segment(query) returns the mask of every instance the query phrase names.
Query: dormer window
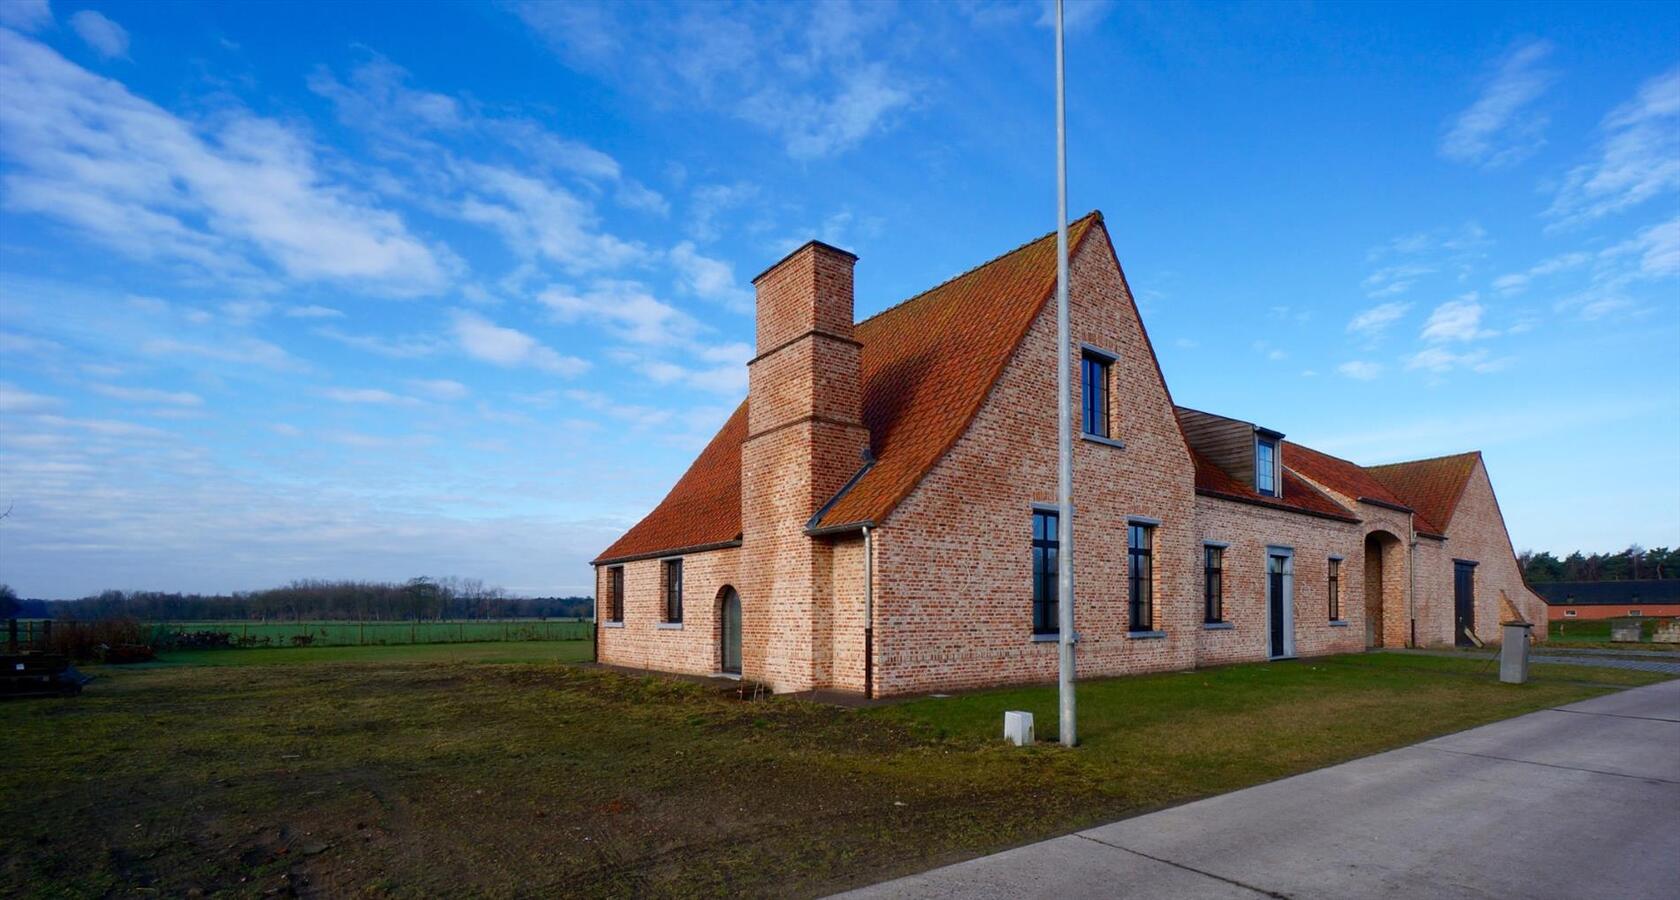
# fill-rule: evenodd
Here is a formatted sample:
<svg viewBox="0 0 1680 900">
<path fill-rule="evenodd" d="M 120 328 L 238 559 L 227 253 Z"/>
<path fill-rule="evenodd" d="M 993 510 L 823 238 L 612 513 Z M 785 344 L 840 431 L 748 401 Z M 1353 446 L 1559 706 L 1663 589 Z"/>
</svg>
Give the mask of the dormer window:
<svg viewBox="0 0 1680 900">
<path fill-rule="evenodd" d="M 1277 440 L 1261 437 L 1257 441 L 1255 458 L 1256 462 L 1256 491 L 1264 496 L 1275 497 L 1279 495 L 1277 465 Z"/>
</svg>

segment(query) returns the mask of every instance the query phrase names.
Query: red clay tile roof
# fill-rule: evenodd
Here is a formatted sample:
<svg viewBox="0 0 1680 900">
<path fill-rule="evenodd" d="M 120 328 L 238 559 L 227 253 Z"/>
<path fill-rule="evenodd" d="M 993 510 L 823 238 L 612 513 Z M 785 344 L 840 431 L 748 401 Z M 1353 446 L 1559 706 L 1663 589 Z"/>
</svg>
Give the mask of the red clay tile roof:
<svg viewBox="0 0 1680 900">
<path fill-rule="evenodd" d="M 906 497 L 966 430 L 1030 326 L 1055 290 L 1056 244 L 1053 232 L 860 323 L 855 335 L 862 344 L 863 422 L 870 432 L 876 465 L 824 514 L 819 527 L 881 521 Z M 1100 227 L 1100 213 L 1094 212 L 1069 225 L 1069 251 L 1071 257 L 1093 226 Z"/>
<path fill-rule="evenodd" d="M 1357 500 L 1367 500 L 1382 505 L 1398 507 L 1412 512 L 1414 516 L 1414 529 L 1426 533 L 1441 534 L 1438 528 L 1365 468 L 1346 460 L 1286 440 L 1282 460 L 1286 468 L 1292 469 L 1303 476 L 1334 491 Z"/>
<path fill-rule="evenodd" d="M 1274 498 L 1259 494 L 1252 486 L 1237 479 L 1193 449 L 1191 454 L 1195 467 L 1196 492 L 1206 495 L 1278 509 L 1352 522 L 1360 521 L 1350 511 L 1289 469 L 1286 455 L 1282 481 L 1282 496 Z"/>
<path fill-rule="evenodd" d="M 1387 465 L 1366 467 L 1368 472 L 1431 524 L 1431 533 L 1443 537 L 1476 463 L 1481 459 L 1479 450 L 1466 453 Z M 1419 531 L 1425 531 L 1420 522 Z"/>
<path fill-rule="evenodd" d="M 668 494 L 651 512 L 604 551 L 595 562 L 610 561 L 657 554 L 674 550 L 713 546 L 736 541 L 741 535 L 740 472 L 741 447 L 746 437 L 747 407 L 743 401 Z"/>
<path fill-rule="evenodd" d="M 854 336 L 861 344 L 862 416 L 877 463 L 825 512 L 819 527 L 882 521 L 963 434 L 1031 324 L 1054 291 L 1056 272 L 1055 236 L 1052 232 L 859 323 Z M 737 540 L 740 534 L 740 444 L 746 438 L 744 402 L 664 500 L 595 560 L 599 563 Z M 1070 255 L 1102 220 L 1098 211 L 1069 224 Z"/>
</svg>

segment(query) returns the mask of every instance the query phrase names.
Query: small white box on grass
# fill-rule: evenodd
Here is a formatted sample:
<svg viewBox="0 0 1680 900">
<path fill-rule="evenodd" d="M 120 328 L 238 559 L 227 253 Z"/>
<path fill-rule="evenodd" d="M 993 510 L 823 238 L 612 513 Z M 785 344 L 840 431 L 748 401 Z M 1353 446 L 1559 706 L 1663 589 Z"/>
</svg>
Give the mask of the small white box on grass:
<svg viewBox="0 0 1680 900">
<path fill-rule="evenodd" d="M 1017 746 L 1031 746 L 1035 741 L 1033 713 L 1027 711 L 1006 711 L 1004 715 L 1004 736 L 1006 740 Z"/>
</svg>

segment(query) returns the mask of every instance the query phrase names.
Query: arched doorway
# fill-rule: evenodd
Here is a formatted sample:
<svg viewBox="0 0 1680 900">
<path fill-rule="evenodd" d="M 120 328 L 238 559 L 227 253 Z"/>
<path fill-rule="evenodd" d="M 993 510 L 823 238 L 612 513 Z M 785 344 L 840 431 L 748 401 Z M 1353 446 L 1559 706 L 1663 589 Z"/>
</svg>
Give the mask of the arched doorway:
<svg viewBox="0 0 1680 900">
<path fill-rule="evenodd" d="M 733 587 L 726 586 L 719 592 L 718 609 L 720 658 L 720 672 L 739 675 L 741 671 L 741 648 L 742 622 L 740 597 Z"/>
<path fill-rule="evenodd" d="M 1395 630 L 1403 619 L 1405 574 L 1402 541 L 1392 533 L 1379 530 L 1366 535 L 1364 549 L 1364 567 L 1366 648 L 1403 645 L 1404 637 Z"/>
</svg>

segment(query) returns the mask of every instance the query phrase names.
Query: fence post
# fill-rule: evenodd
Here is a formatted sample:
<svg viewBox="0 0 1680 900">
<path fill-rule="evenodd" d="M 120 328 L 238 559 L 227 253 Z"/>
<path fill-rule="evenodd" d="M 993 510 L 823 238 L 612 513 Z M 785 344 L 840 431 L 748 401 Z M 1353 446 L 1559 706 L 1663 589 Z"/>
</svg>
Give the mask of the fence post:
<svg viewBox="0 0 1680 900">
<path fill-rule="evenodd" d="M 42 625 L 42 634 L 39 649 L 45 652 L 50 652 L 51 648 L 52 624 L 52 620 L 43 620 Z"/>
<path fill-rule="evenodd" d="M 8 643 L 7 641 L 8 653 L 16 654 L 18 649 L 17 633 L 18 631 L 16 617 L 8 619 Z"/>
</svg>

